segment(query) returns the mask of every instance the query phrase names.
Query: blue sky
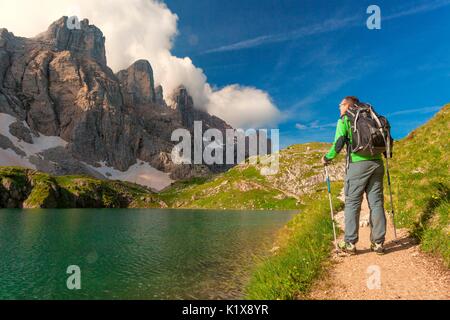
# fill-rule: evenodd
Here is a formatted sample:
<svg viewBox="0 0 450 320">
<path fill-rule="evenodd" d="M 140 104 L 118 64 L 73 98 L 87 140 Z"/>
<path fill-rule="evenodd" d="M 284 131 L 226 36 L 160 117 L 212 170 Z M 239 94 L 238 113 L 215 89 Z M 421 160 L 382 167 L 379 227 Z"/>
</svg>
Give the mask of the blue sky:
<svg viewBox="0 0 450 320">
<path fill-rule="evenodd" d="M 258 0 L 194 0 L 165 0 L 168 7 L 179 16 L 179 33 L 172 53 L 178 56 L 189 56 L 197 66 L 203 69 L 210 83 L 219 88 L 234 83 L 255 87 L 267 91 L 283 114 L 283 118 L 279 125 L 282 146 L 310 141 L 332 141 L 334 134 L 334 126 L 338 118 L 338 105 L 343 96 L 354 95 L 373 104 L 378 112 L 387 115 L 392 125 L 394 137 L 398 139 L 428 120 L 444 104 L 450 102 L 450 0 L 390 1 Z M 366 10 L 371 3 L 381 7 L 381 30 L 369 30 L 366 26 L 367 15 Z"/>
</svg>

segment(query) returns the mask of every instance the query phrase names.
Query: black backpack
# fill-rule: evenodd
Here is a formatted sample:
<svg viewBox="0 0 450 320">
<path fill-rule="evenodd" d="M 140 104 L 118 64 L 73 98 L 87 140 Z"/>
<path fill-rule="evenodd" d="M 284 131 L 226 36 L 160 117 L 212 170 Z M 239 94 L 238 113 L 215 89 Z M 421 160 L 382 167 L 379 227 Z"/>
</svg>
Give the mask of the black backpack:
<svg viewBox="0 0 450 320">
<path fill-rule="evenodd" d="M 351 124 L 352 136 L 352 142 L 349 148 L 351 152 L 364 156 L 375 156 L 383 153 L 387 156 L 392 157 L 392 148 L 393 140 L 391 136 L 389 123 L 386 118 L 376 113 L 371 105 L 367 103 L 359 103 L 349 108 L 346 114 Z"/>
</svg>

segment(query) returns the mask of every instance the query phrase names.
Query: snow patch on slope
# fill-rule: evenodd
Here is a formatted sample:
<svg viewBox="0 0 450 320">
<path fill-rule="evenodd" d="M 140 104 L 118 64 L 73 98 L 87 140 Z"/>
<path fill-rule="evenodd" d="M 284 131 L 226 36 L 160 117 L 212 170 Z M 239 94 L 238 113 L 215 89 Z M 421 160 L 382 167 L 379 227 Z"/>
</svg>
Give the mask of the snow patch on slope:
<svg viewBox="0 0 450 320">
<path fill-rule="evenodd" d="M 36 169 L 36 166 L 29 161 L 30 156 L 34 156 L 41 157 L 37 154 L 46 150 L 60 146 L 64 148 L 67 144 L 67 142 L 59 137 L 42 135 L 36 136 L 32 135 L 33 143 L 31 144 L 19 139 L 10 133 L 9 129 L 10 125 L 18 120 L 14 117 L 8 114 L 0 113 L 0 135 L 2 135 L 9 139 L 15 147 L 23 151 L 27 155 L 24 157 L 19 155 L 13 150 L 0 148 L 0 165 L 5 166 L 21 166 Z M 28 129 L 30 129 L 24 120 L 23 125 Z"/>
<path fill-rule="evenodd" d="M 159 191 L 165 188 L 173 183 L 175 181 L 170 178 L 168 173 L 163 172 L 156 169 L 146 162 L 140 160 L 139 162 L 130 167 L 127 171 L 121 171 L 111 167 L 108 167 L 105 162 L 100 162 L 100 167 L 96 167 L 86 164 L 90 168 L 100 173 L 109 179 L 116 180 L 126 181 L 146 186 L 155 190 Z"/>
<path fill-rule="evenodd" d="M 29 161 L 27 157 L 22 157 L 10 149 L 4 149 L 0 148 L 0 166 L 19 166 L 34 169 L 36 169 L 34 165 Z"/>
<path fill-rule="evenodd" d="M 18 155 L 14 150 L 0 148 L 0 166 L 19 166 L 36 169 L 36 166 L 30 162 L 30 157 L 34 156 L 43 159 L 38 153 L 57 147 L 67 147 L 67 142 L 59 137 L 55 136 L 48 136 L 42 135 L 36 136 L 32 136 L 33 144 L 22 141 L 10 133 L 9 129 L 10 125 L 18 120 L 14 117 L 8 114 L 0 113 L 0 134 L 9 139 L 15 147 L 23 151 L 27 156 Z M 123 172 L 111 167 L 108 167 L 105 162 L 100 163 L 100 167 L 95 167 L 84 162 L 86 166 L 108 178 L 108 179 L 126 181 L 135 183 L 149 187 L 157 191 L 161 190 L 172 184 L 175 181 L 170 178 L 168 173 L 165 173 L 154 168 L 146 162 L 140 161 L 129 168 L 127 171 Z M 27 129 L 29 128 L 26 122 L 22 122 Z"/>
</svg>

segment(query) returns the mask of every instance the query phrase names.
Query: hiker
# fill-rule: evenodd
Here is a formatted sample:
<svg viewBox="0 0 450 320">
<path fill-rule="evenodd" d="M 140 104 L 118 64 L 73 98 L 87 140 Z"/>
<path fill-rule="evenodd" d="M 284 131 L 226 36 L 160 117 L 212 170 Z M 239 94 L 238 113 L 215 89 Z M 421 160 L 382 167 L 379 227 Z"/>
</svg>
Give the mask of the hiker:
<svg viewBox="0 0 450 320">
<path fill-rule="evenodd" d="M 334 143 L 329 151 L 322 159 L 323 165 L 328 165 L 346 145 L 347 151 L 347 166 L 344 190 L 345 194 L 345 239 L 338 244 L 339 250 L 355 255 L 358 238 L 360 211 L 364 193 L 366 192 L 370 210 L 371 242 L 371 250 L 379 254 L 383 254 L 386 229 L 386 218 L 384 208 L 383 179 L 384 175 L 384 166 L 382 158 L 383 149 L 369 144 L 375 144 L 371 138 L 364 140 L 361 136 L 366 132 L 373 132 L 369 130 L 354 131 L 356 121 L 364 121 L 372 115 L 377 116 L 370 105 L 360 103 L 359 99 L 353 96 L 348 96 L 343 99 L 339 106 L 340 116 L 337 125 Z M 389 144 L 393 144 L 389 131 L 389 124 L 384 117 L 378 116 L 387 129 Z M 357 139 L 365 141 L 366 147 L 354 145 Z M 362 105 L 367 114 L 363 114 L 358 111 Z M 385 139 L 381 144 L 387 144 Z M 378 124 L 381 122 L 377 118 Z M 375 124 L 375 119 L 371 124 Z"/>
</svg>

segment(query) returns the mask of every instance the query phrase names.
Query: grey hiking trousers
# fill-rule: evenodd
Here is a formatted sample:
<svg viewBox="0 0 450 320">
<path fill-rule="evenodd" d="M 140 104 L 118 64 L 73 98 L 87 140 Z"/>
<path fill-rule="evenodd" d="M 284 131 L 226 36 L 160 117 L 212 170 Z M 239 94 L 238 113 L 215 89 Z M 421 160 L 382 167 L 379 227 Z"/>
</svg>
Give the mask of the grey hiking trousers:
<svg viewBox="0 0 450 320">
<path fill-rule="evenodd" d="M 376 243 L 384 243 L 386 231 L 386 218 L 384 208 L 383 183 L 384 171 L 383 160 L 367 160 L 349 164 L 345 181 L 344 192 L 345 190 L 345 241 L 355 244 L 358 240 L 359 222 L 361 206 L 364 193 L 366 193 L 370 211 L 371 242 Z"/>
</svg>

